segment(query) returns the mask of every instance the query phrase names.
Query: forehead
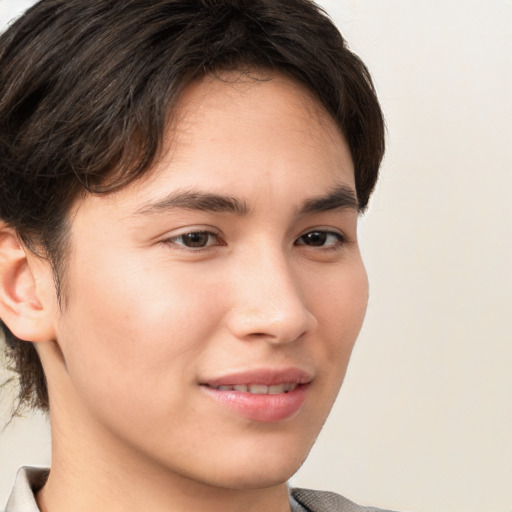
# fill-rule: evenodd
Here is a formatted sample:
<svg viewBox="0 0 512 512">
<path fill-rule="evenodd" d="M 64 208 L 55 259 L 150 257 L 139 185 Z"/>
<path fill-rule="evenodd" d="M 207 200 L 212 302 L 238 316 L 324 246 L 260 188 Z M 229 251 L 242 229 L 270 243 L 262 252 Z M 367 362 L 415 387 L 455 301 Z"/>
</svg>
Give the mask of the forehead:
<svg viewBox="0 0 512 512">
<path fill-rule="evenodd" d="M 288 113 L 282 121 L 289 122 L 296 116 L 333 128 L 336 124 L 320 101 L 309 89 L 296 80 L 278 72 L 255 71 L 238 71 L 222 72 L 215 75 L 207 75 L 199 80 L 193 82 L 186 87 L 175 110 L 171 126 L 175 127 L 181 123 L 194 119 L 222 115 L 229 117 L 237 113 L 251 114 L 247 119 L 251 121 L 258 119 L 264 119 L 274 118 L 278 121 L 277 114 Z"/>
<path fill-rule="evenodd" d="M 338 168 L 353 185 L 353 166 L 348 145 L 339 127 L 320 102 L 306 87 L 281 74 L 249 75 L 232 72 L 217 76 L 208 76 L 190 85 L 185 91 L 176 109 L 169 125 L 163 158 L 148 175 L 158 177 L 159 173 L 173 167 L 176 181 L 183 171 L 178 167 L 192 171 L 192 166 L 181 165 L 188 161 L 197 166 L 200 160 L 220 179 L 220 169 L 231 168 L 237 180 L 247 179 L 256 166 L 261 179 L 286 172 L 290 166 L 297 165 L 297 170 L 307 168 L 318 178 L 326 168 Z"/>
<path fill-rule="evenodd" d="M 187 143 L 187 134 L 196 138 L 205 136 L 212 139 L 217 135 L 225 139 L 230 133 L 248 137 L 252 139 L 265 138 L 269 135 L 269 130 L 277 132 L 283 131 L 289 135 L 299 131 L 315 144 L 328 137 L 329 141 L 335 144 L 345 143 L 344 138 L 336 123 L 317 98 L 304 86 L 296 81 L 279 73 L 267 74 L 232 72 L 226 72 L 220 75 L 213 76 L 209 75 L 187 87 L 172 117 L 167 139 L 169 147 Z M 238 137 L 234 137 L 232 141 L 237 141 Z"/>
<path fill-rule="evenodd" d="M 338 126 L 322 105 L 304 86 L 282 75 L 249 76 L 226 72 L 221 76 L 209 76 L 192 84 L 185 90 L 169 123 L 162 156 L 146 176 L 114 195 L 112 205 L 122 201 L 128 210 L 140 210 L 144 201 L 154 201 L 174 190 L 197 191 L 227 195 L 239 198 L 249 205 L 258 196 L 277 201 L 283 199 L 283 188 L 288 192 L 286 200 L 297 197 L 297 205 L 307 196 L 325 195 L 326 191 L 341 184 L 354 189 L 354 172 L 349 148 Z"/>
</svg>

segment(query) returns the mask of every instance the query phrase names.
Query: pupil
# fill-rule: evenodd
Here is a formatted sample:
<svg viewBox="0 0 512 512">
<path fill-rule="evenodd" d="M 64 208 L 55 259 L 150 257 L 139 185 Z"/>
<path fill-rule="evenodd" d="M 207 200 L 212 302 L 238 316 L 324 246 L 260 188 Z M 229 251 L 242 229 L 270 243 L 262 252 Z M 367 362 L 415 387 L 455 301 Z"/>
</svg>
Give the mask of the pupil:
<svg viewBox="0 0 512 512">
<path fill-rule="evenodd" d="M 194 233 L 189 233 L 185 235 L 184 240 L 186 246 L 191 247 L 203 247 L 207 245 L 208 239 L 208 233 L 200 232 L 196 232 Z"/>
<path fill-rule="evenodd" d="M 317 246 L 321 246 L 325 244 L 326 238 L 326 233 L 320 232 L 311 232 L 306 235 L 306 242 L 310 245 Z"/>
</svg>

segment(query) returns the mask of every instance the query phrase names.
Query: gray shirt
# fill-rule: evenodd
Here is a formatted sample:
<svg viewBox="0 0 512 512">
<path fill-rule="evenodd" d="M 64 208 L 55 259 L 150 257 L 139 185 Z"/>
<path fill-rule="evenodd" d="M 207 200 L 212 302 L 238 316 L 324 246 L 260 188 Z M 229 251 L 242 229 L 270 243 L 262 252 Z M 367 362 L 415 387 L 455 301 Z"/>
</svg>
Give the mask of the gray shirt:
<svg viewBox="0 0 512 512">
<path fill-rule="evenodd" d="M 357 505 L 343 497 L 334 493 L 322 491 L 315 491 L 304 489 L 291 489 L 290 494 L 290 502 L 292 512 L 387 512 L 371 508 L 362 507 Z M 7 504 L 6 512 L 40 512 L 36 502 L 34 494 L 43 486 L 49 473 L 48 469 L 26 467 L 20 469 L 17 475 L 14 487 Z"/>
</svg>

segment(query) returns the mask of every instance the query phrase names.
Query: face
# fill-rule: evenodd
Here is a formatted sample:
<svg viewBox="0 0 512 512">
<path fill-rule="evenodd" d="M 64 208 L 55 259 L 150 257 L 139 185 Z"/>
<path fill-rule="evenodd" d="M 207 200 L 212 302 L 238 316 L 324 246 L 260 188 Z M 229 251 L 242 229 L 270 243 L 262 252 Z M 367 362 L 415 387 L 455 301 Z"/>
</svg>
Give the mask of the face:
<svg viewBox="0 0 512 512">
<path fill-rule="evenodd" d="M 100 443 L 110 461 L 126 458 L 198 482 L 229 488 L 254 488 L 275 485 L 288 479 L 305 459 L 335 399 L 364 316 L 367 300 L 367 281 L 357 242 L 357 212 L 352 161 L 346 142 L 329 115 L 305 89 L 284 77 L 276 76 L 269 80 L 236 82 L 208 78 L 187 88 L 169 132 L 167 152 L 147 177 L 117 193 L 105 196 L 87 196 L 72 212 L 71 250 L 65 282 L 70 295 L 65 309 L 53 319 L 62 361 L 59 378 L 49 375 L 50 389 L 58 387 L 55 411 L 65 409 L 84 442 Z"/>
</svg>

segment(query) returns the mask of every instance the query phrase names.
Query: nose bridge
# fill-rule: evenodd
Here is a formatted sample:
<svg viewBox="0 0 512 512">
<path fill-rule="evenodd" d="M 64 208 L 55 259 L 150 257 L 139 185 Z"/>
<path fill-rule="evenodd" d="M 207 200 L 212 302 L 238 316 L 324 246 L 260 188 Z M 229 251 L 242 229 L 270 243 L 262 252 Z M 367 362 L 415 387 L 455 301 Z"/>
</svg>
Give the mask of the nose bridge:
<svg viewBox="0 0 512 512">
<path fill-rule="evenodd" d="M 265 249 L 252 252 L 240 260 L 234 274 L 234 301 L 229 320 L 229 329 L 239 338 L 262 337 L 273 343 L 285 343 L 295 340 L 314 328 L 316 321 L 312 313 L 308 308 L 304 298 L 299 279 L 292 267 L 290 258 L 281 247 L 270 249 L 267 244 Z"/>
</svg>

